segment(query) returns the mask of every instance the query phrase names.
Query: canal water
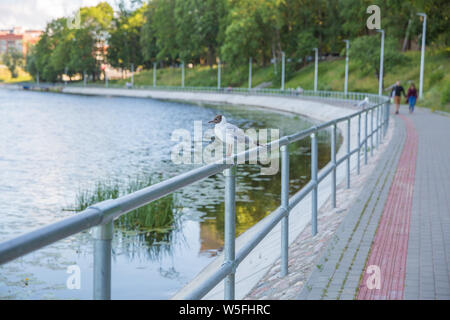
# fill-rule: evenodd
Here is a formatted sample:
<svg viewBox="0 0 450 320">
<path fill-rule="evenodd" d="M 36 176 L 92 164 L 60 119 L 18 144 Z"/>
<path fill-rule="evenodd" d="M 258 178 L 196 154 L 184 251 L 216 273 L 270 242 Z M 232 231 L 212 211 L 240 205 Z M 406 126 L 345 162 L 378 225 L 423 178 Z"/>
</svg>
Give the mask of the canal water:
<svg viewBox="0 0 450 320">
<path fill-rule="evenodd" d="M 170 138 L 175 129 L 184 129 L 193 133 L 195 121 L 202 121 L 204 132 L 213 126 L 207 123 L 217 114 L 225 115 L 228 121 L 245 129 L 277 128 L 282 136 L 305 129 L 314 124 L 310 120 L 294 115 L 245 106 L 204 106 L 136 98 L 97 97 L 5 90 L 0 91 L 0 242 L 78 213 L 67 209 L 73 208 L 80 193 L 104 181 L 116 181 L 120 183 L 151 174 L 165 179 L 199 166 L 174 164 L 171 160 L 171 149 L 178 143 Z M 177 225 L 162 238 L 131 228 L 115 228 L 112 268 L 112 299 L 168 299 L 208 264 L 224 246 L 224 181 L 222 173 L 187 187 L 175 194 Z M 91 233 L 86 231 L 58 242 L 0 267 L 0 299 L 92 299 L 93 250 Z M 240 235 L 280 205 L 280 173 L 269 176 L 260 175 L 260 166 L 247 164 L 238 167 L 237 180 L 236 236 Z M 295 193 L 309 180 L 310 164 L 310 150 L 309 139 L 290 145 L 291 194 Z M 319 136 L 319 166 L 323 167 L 329 160 L 329 134 L 325 132 Z M 80 289 L 67 289 L 68 266 L 79 266 L 81 283 Z M 203 141 L 204 146 L 212 141 Z"/>
</svg>

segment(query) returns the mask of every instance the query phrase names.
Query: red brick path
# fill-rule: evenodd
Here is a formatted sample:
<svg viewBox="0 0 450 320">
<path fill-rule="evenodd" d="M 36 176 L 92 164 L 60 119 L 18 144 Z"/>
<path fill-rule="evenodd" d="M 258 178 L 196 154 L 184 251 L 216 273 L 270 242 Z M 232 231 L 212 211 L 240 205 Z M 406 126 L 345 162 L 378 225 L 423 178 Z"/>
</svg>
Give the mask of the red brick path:
<svg viewBox="0 0 450 320">
<path fill-rule="evenodd" d="M 357 299 L 369 300 L 374 299 L 403 299 L 410 223 L 416 164 L 418 144 L 418 138 L 416 130 L 411 120 L 404 116 L 400 115 L 406 126 L 406 138 L 398 166 L 394 177 L 377 231 L 371 247 L 371 251 L 364 270 L 364 274 L 358 292 Z M 372 280 L 374 275 L 367 273 L 367 268 L 372 265 L 378 266 L 380 271 L 380 289 L 373 288 L 369 289 L 367 286 L 367 281 L 370 276 Z"/>
</svg>

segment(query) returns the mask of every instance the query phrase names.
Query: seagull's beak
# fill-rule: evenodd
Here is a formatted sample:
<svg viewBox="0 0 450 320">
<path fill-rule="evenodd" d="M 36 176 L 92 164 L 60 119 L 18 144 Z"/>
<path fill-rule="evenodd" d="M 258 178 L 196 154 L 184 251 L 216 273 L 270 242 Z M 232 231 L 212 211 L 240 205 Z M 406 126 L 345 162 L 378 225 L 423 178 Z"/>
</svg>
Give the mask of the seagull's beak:
<svg viewBox="0 0 450 320">
<path fill-rule="evenodd" d="M 215 123 L 215 119 L 212 120 L 207 123 Z"/>
</svg>

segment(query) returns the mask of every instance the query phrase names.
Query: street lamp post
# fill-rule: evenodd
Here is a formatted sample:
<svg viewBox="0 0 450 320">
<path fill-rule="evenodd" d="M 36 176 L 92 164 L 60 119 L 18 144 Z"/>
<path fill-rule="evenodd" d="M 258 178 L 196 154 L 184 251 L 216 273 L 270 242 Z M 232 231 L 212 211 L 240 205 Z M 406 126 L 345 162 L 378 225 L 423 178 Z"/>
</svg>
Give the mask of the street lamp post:
<svg viewBox="0 0 450 320">
<path fill-rule="evenodd" d="M 135 64 L 131 63 L 131 85 L 134 86 L 134 65 Z"/>
<path fill-rule="evenodd" d="M 348 65 L 349 59 L 348 55 L 349 49 L 349 40 L 344 40 L 344 41 L 346 44 L 346 54 L 345 75 L 344 92 L 345 96 L 347 95 L 348 89 Z"/>
<path fill-rule="evenodd" d="M 285 54 L 286 53 L 282 52 L 282 66 L 281 83 L 281 90 L 284 90 L 285 88 Z"/>
<path fill-rule="evenodd" d="M 156 78 L 157 64 L 155 61 L 153 64 L 153 87 L 156 87 Z"/>
<path fill-rule="evenodd" d="M 185 85 L 185 63 L 186 62 L 182 61 L 182 86 L 184 89 Z"/>
<path fill-rule="evenodd" d="M 221 87 L 221 63 L 219 59 L 218 64 L 218 73 L 217 86 L 219 90 Z"/>
<path fill-rule="evenodd" d="M 252 57 L 250 57 L 249 60 L 249 74 L 248 85 L 249 91 L 252 87 Z"/>
<path fill-rule="evenodd" d="M 384 29 L 380 29 L 382 30 L 376 30 L 381 33 L 381 44 L 380 63 L 379 84 L 379 88 L 378 93 L 381 97 L 382 93 L 383 75 L 384 53 L 384 43 L 385 33 Z"/>
<path fill-rule="evenodd" d="M 427 15 L 424 13 L 418 13 L 416 14 L 423 17 L 423 24 L 422 39 L 421 58 L 420 75 L 419 94 L 419 98 L 422 98 L 423 92 L 423 82 L 424 68 L 425 50 L 426 30 L 426 23 Z"/>
<path fill-rule="evenodd" d="M 314 91 L 317 91 L 318 72 L 318 48 L 314 48 L 313 50 L 315 51 L 315 65 L 314 82 Z"/>
</svg>

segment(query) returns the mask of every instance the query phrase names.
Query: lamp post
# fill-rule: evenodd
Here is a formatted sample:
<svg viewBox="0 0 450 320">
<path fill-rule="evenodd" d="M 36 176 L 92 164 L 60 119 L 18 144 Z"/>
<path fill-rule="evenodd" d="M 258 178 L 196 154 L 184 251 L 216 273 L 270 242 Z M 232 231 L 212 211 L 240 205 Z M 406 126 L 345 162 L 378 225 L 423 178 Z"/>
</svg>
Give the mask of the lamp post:
<svg viewBox="0 0 450 320">
<path fill-rule="evenodd" d="M 318 48 L 317 48 L 312 49 L 315 51 L 315 65 L 314 82 L 314 91 L 317 91 L 317 87 L 318 73 Z"/>
<path fill-rule="evenodd" d="M 182 86 L 184 89 L 185 85 L 185 63 L 186 62 L 182 61 Z"/>
<path fill-rule="evenodd" d="M 153 64 L 153 87 L 156 87 L 156 78 L 157 64 L 155 61 Z"/>
<path fill-rule="evenodd" d="M 423 92 L 423 82 L 424 68 L 425 50 L 426 30 L 426 21 L 427 15 L 424 13 L 418 13 L 416 14 L 423 17 L 423 24 L 422 39 L 421 58 L 420 75 L 419 94 L 419 98 L 422 98 Z"/>
<path fill-rule="evenodd" d="M 376 31 L 381 33 L 381 44 L 380 63 L 379 84 L 379 88 L 378 93 L 381 97 L 382 93 L 383 75 L 384 51 L 384 43 L 385 33 L 384 29 L 381 29 Z"/>
<path fill-rule="evenodd" d="M 349 59 L 348 55 L 349 49 L 349 40 L 344 40 L 344 41 L 346 44 L 346 52 L 345 75 L 344 92 L 345 96 L 347 95 L 348 89 L 348 63 Z"/>
<path fill-rule="evenodd" d="M 219 90 L 221 87 L 221 63 L 219 58 L 218 63 L 218 73 L 217 86 Z"/>
<path fill-rule="evenodd" d="M 134 65 L 135 64 L 131 63 L 131 85 L 134 86 Z"/>
<path fill-rule="evenodd" d="M 248 85 L 249 91 L 252 87 L 252 57 L 250 57 L 249 60 L 249 74 Z"/>
<path fill-rule="evenodd" d="M 281 90 L 284 90 L 285 88 L 285 54 L 286 53 L 282 52 L 282 67 L 281 84 Z"/>
</svg>

